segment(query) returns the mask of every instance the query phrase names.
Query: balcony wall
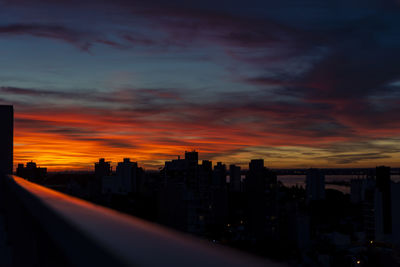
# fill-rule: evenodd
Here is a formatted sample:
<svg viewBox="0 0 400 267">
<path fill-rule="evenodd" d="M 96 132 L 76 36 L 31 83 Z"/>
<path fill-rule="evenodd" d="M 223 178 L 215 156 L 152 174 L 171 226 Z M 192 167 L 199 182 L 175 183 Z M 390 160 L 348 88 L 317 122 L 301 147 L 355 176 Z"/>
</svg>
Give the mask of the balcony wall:
<svg viewBox="0 0 400 267">
<path fill-rule="evenodd" d="M 60 193 L 25 180 L 15 176 L 2 176 L 0 183 L 0 214 L 5 220 L 4 226 L 7 237 L 5 246 L 10 253 L 13 266 L 184 266 L 278 266 L 278 264 L 255 258 L 249 255 L 182 234 L 166 228 Z M 6 263 L 6 257 L 2 263 Z"/>
</svg>

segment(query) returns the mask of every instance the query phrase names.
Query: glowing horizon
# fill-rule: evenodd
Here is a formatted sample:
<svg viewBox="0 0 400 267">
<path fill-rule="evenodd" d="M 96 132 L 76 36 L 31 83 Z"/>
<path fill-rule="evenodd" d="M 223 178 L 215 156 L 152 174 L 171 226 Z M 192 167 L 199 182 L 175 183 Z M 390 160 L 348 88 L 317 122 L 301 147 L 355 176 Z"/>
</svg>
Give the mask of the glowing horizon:
<svg viewBox="0 0 400 267">
<path fill-rule="evenodd" d="M 361 162 L 355 163 L 360 156 L 359 151 L 343 153 L 337 152 L 330 147 L 333 141 L 338 145 L 366 146 L 366 144 L 349 143 L 341 138 L 335 137 L 330 139 L 322 138 L 316 143 L 314 137 L 292 140 L 292 136 L 279 135 L 263 136 L 255 135 L 249 131 L 230 129 L 225 130 L 223 138 L 219 138 L 221 131 L 204 131 L 202 135 L 190 136 L 185 132 L 184 138 L 179 138 L 178 133 L 174 132 L 176 139 L 170 134 L 168 139 L 164 137 L 165 127 L 157 127 L 157 123 L 153 124 L 146 124 L 142 127 L 130 122 L 113 121 L 106 117 L 96 118 L 92 115 L 69 114 L 66 120 L 61 114 L 43 115 L 19 114 L 17 109 L 15 115 L 14 163 L 25 163 L 32 160 L 52 171 L 79 170 L 91 170 L 100 157 L 112 162 L 114 166 L 124 158 L 129 157 L 147 169 L 157 169 L 163 166 L 165 161 L 171 160 L 184 155 L 184 151 L 197 150 L 200 156 L 200 160 L 207 159 L 212 160 L 214 164 L 218 161 L 228 164 L 235 164 L 246 167 L 251 159 L 258 158 L 263 158 L 267 166 L 272 168 L 347 167 L 373 167 L 377 165 L 389 165 L 396 168 L 397 159 L 377 158 L 366 159 L 361 156 Z M 370 146 L 374 148 L 377 155 L 383 147 L 396 145 L 393 140 L 371 142 Z M 184 123 L 179 129 L 175 124 L 175 131 L 185 131 L 189 124 Z M 32 126 L 29 120 L 36 121 L 35 128 L 23 128 L 27 123 Z M 268 146 L 260 147 L 256 145 L 262 142 L 271 142 Z M 73 128 L 78 126 L 83 135 L 77 136 L 78 129 Z M 38 120 L 44 125 L 37 125 Z M 367 145 L 368 153 L 372 151 Z M 247 140 L 244 145 L 241 140 Z M 45 128 L 46 132 L 39 132 Z"/>
</svg>

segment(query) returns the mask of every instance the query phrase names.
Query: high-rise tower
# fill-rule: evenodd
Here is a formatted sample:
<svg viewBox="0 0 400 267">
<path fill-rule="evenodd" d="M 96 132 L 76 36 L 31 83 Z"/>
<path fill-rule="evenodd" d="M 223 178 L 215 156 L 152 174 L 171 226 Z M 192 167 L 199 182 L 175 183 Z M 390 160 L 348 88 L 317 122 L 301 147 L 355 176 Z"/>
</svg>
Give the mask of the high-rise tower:
<svg viewBox="0 0 400 267">
<path fill-rule="evenodd" d="M 0 105 L 0 173 L 5 174 L 12 174 L 13 170 L 13 111 L 13 106 L 7 105 Z"/>
</svg>

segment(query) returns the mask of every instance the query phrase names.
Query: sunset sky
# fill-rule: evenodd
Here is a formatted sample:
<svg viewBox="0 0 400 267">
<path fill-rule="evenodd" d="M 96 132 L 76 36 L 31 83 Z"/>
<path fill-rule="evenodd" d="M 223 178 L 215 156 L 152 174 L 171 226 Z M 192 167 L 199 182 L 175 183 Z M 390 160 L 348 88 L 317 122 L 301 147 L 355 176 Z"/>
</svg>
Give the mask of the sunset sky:
<svg viewBox="0 0 400 267">
<path fill-rule="evenodd" d="M 76 1 L 72 0 L 0 0 L 0 104 L 13 104 L 15 109 L 15 164 L 33 160 L 50 170 L 91 169 L 98 158 L 103 157 L 116 163 L 127 156 L 147 169 L 157 169 L 165 161 L 183 154 L 185 150 L 198 149 L 201 159 L 246 165 L 251 158 L 264 158 L 268 167 L 373 167 L 381 164 L 400 167 L 400 1 L 382 0 L 278 0 L 217 1 L 153 0 Z"/>
</svg>

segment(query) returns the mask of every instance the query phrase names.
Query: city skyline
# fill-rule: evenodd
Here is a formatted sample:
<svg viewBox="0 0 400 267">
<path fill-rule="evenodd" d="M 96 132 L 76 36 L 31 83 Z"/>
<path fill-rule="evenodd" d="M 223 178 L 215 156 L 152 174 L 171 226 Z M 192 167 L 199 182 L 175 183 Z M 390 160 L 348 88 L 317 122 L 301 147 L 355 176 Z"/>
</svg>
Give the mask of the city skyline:
<svg viewBox="0 0 400 267">
<path fill-rule="evenodd" d="M 52 170 L 90 170 L 97 159 L 103 157 L 113 162 L 129 156 L 147 169 L 157 169 L 167 160 L 176 157 L 186 150 L 197 149 L 205 159 L 244 166 L 253 158 L 264 158 L 270 168 L 349 167 L 373 167 L 381 165 L 400 167 L 400 94 L 400 63 L 399 42 L 400 6 L 398 1 L 296 1 L 288 0 L 272 3 L 265 1 L 204 1 L 196 3 L 174 0 L 167 4 L 162 1 L 54 1 L 0 0 L 0 44 L 2 60 L 0 64 L 0 104 L 14 104 L 15 118 L 14 163 L 33 161 Z"/>
<path fill-rule="evenodd" d="M 199 154 L 199 151 L 193 150 L 185 151 L 173 158 L 165 159 L 161 165 L 156 168 L 144 169 L 145 171 L 156 172 L 162 171 L 165 166 L 168 162 L 181 161 L 185 159 L 187 154 L 195 153 L 199 158 L 195 161 L 199 164 L 206 162 L 211 167 L 219 167 L 222 163 L 222 165 L 241 169 L 242 172 L 247 172 L 250 168 L 250 163 L 253 161 L 261 161 L 266 163 L 265 167 L 279 173 L 279 175 L 303 175 L 310 170 L 317 170 L 326 171 L 334 175 L 350 175 L 362 177 L 365 177 L 373 173 L 372 170 L 385 165 L 378 166 L 366 167 L 331 168 L 327 167 L 323 168 L 312 167 L 300 168 L 291 167 L 285 168 L 275 168 L 268 166 L 268 162 L 263 158 L 252 158 L 247 162 L 239 164 L 223 162 L 224 161 L 215 161 L 205 158 Z M 133 158 L 128 157 L 124 157 L 113 161 L 106 158 L 99 158 L 87 169 L 83 169 L 51 170 L 52 173 L 67 173 L 77 171 L 77 173 L 89 173 L 94 171 L 93 164 L 96 165 L 100 162 L 108 164 L 111 172 L 114 172 L 120 163 L 127 161 L 131 162 L 142 168 L 145 166 Z M 33 165 L 46 170 L 47 172 L 47 167 L 33 160 L 25 162 L 14 162 L 15 171 L 18 173 L 18 168 L 26 166 Z M 388 166 L 389 168 L 393 168 L 394 172 L 391 174 L 396 177 L 395 179 L 396 183 L 400 176 L 400 168 L 396 167 Z"/>
</svg>

